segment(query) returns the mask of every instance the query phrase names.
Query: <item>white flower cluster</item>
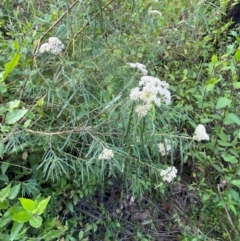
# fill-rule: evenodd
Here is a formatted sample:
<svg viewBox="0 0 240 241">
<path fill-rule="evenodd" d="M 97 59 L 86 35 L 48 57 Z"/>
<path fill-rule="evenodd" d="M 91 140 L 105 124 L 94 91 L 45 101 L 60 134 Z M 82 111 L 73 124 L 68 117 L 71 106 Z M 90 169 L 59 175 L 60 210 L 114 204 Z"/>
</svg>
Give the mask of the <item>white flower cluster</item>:
<svg viewBox="0 0 240 241">
<path fill-rule="evenodd" d="M 168 140 L 164 140 L 164 141 L 163 143 L 159 143 L 158 145 L 159 151 L 160 152 L 162 156 L 168 155 L 171 149 L 170 141 Z"/>
<path fill-rule="evenodd" d="M 131 91 L 130 95 L 130 99 L 134 101 L 141 101 L 142 103 L 143 104 L 137 106 L 135 110 L 139 117 L 144 117 L 152 107 L 152 104 L 156 104 L 159 108 L 161 106 L 162 102 L 163 102 L 168 105 L 171 101 L 171 94 L 169 90 L 168 91 L 169 85 L 169 84 L 165 82 L 151 76 L 143 76 L 140 81 L 139 83 L 139 87 L 133 88 Z"/>
<path fill-rule="evenodd" d="M 98 159 L 101 160 L 108 160 L 113 158 L 114 156 L 114 154 L 112 150 L 107 148 L 104 148 L 102 152 L 99 156 Z"/>
<path fill-rule="evenodd" d="M 209 135 L 206 132 L 206 131 L 205 127 L 201 124 L 199 124 L 196 128 L 194 134 L 193 139 L 197 141 L 201 141 L 204 140 L 209 141 L 210 139 Z"/>
<path fill-rule="evenodd" d="M 146 76 L 148 74 L 148 70 L 147 70 L 145 65 L 140 63 L 127 63 L 131 68 L 135 68 L 139 70 L 143 76 Z"/>
<path fill-rule="evenodd" d="M 172 167 L 168 167 L 167 169 L 163 170 L 160 171 L 160 176 L 162 177 L 163 181 L 169 182 L 169 183 L 175 178 L 178 171 L 177 170 L 174 166 Z"/>
<path fill-rule="evenodd" d="M 41 54 L 45 52 L 50 52 L 55 55 L 57 55 L 61 53 L 61 52 L 64 48 L 64 44 L 56 37 L 50 37 L 47 43 L 44 43 L 40 46 L 39 50 L 40 55 Z"/>
</svg>

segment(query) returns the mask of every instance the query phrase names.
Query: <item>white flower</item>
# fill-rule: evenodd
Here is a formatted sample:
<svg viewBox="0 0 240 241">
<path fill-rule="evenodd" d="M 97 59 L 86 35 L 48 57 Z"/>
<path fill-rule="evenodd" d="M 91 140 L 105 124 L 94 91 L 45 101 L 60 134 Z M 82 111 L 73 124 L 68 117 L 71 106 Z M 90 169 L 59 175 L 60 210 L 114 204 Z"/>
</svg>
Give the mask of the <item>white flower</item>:
<svg viewBox="0 0 240 241">
<path fill-rule="evenodd" d="M 50 52 L 55 55 L 57 55 L 61 53 L 61 52 L 64 48 L 64 44 L 56 37 L 50 37 L 48 41 L 48 43 L 43 43 L 40 47 L 39 52 L 40 54 L 46 52 Z"/>
<path fill-rule="evenodd" d="M 147 104 L 145 105 L 138 105 L 135 110 L 135 111 L 140 118 L 146 116 L 148 112 L 151 108 L 152 106 Z"/>
<path fill-rule="evenodd" d="M 150 10 L 149 13 L 152 14 L 160 14 L 158 15 L 162 16 L 162 13 L 160 11 L 156 10 Z"/>
<path fill-rule="evenodd" d="M 169 154 L 169 153 L 171 149 L 170 140 L 164 140 L 164 141 L 163 143 L 159 143 L 158 145 L 159 151 L 160 152 L 162 156 L 164 156 L 168 154 Z"/>
<path fill-rule="evenodd" d="M 101 160 L 108 160 L 113 158 L 114 156 L 114 154 L 112 150 L 107 148 L 104 148 L 102 152 L 99 156 L 98 159 Z"/>
<path fill-rule="evenodd" d="M 210 138 L 208 134 L 207 135 L 205 127 L 201 124 L 199 124 L 196 128 L 194 134 L 193 139 L 198 141 L 207 140 L 207 141 L 211 139 Z"/>
<path fill-rule="evenodd" d="M 154 104 L 159 107 L 164 103 L 168 105 L 171 101 L 171 94 L 169 90 L 168 91 L 169 84 L 165 82 L 151 76 L 142 76 L 140 81 L 139 82 L 139 87 L 133 88 L 131 91 L 130 95 L 130 99 L 134 101 L 138 101 L 142 102 L 141 105 L 137 106 L 136 111 L 139 117 L 142 117 L 146 115 L 151 108 L 153 104 Z"/>
<path fill-rule="evenodd" d="M 172 167 L 168 167 L 167 169 L 163 170 L 160 171 L 160 176 L 162 177 L 163 181 L 169 182 L 169 183 L 175 178 L 178 171 L 177 170 L 174 166 Z"/>
<path fill-rule="evenodd" d="M 40 46 L 39 50 L 39 54 L 40 52 L 41 54 L 45 52 L 48 52 L 50 49 L 50 47 L 48 43 L 44 43 Z"/>
<path fill-rule="evenodd" d="M 56 37 L 50 37 L 48 42 L 50 47 L 50 52 L 51 50 L 52 54 L 57 55 L 61 53 L 61 52 L 64 48 L 64 44 Z"/>
<path fill-rule="evenodd" d="M 140 98 L 141 92 L 139 87 L 135 87 L 137 88 L 134 88 L 131 90 L 130 97 L 131 100 L 138 100 Z"/>
<path fill-rule="evenodd" d="M 145 65 L 140 63 L 127 63 L 131 68 L 135 68 L 139 70 L 143 76 L 147 75 L 148 72 Z"/>
</svg>

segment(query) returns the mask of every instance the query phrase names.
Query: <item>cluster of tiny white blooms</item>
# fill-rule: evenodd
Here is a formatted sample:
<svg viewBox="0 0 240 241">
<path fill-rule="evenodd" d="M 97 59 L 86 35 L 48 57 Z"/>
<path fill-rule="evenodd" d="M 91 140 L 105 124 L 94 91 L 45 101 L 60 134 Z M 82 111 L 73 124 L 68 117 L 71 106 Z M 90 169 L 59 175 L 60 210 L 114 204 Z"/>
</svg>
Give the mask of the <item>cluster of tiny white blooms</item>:
<svg viewBox="0 0 240 241">
<path fill-rule="evenodd" d="M 142 117 L 146 115 L 151 108 L 153 103 L 160 107 L 162 103 L 163 102 L 168 105 L 171 101 L 171 94 L 169 90 L 168 91 L 169 85 L 169 84 L 165 82 L 151 76 L 143 76 L 140 81 L 139 83 L 139 87 L 133 88 L 131 91 L 130 95 L 130 99 L 134 101 L 141 101 L 142 103 L 141 105 L 137 106 L 135 110 L 139 117 Z"/>
<path fill-rule="evenodd" d="M 112 150 L 107 148 L 104 148 L 102 152 L 99 156 L 98 159 L 101 160 L 108 160 L 113 158 L 114 156 L 114 154 Z"/>
<path fill-rule="evenodd" d="M 177 170 L 174 166 L 172 167 L 168 167 L 167 169 L 163 170 L 160 171 L 160 176 L 162 177 L 163 181 L 169 182 L 169 183 L 175 178 L 178 171 Z"/>
<path fill-rule="evenodd" d="M 171 149 L 170 141 L 169 140 L 165 140 L 164 143 L 160 143 L 158 144 L 159 152 L 160 152 L 162 156 L 168 155 Z"/>
<path fill-rule="evenodd" d="M 150 10 L 149 13 L 152 14 L 157 14 L 161 16 L 162 16 L 162 13 L 160 11 L 156 10 Z"/>
<path fill-rule="evenodd" d="M 49 45 L 48 43 L 44 43 L 40 46 L 39 50 L 39 54 L 40 53 L 48 52 L 50 50 Z"/>
<path fill-rule="evenodd" d="M 148 70 L 147 70 L 145 65 L 140 63 L 127 63 L 131 68 L 135 68 L 139 70 L 143 76 L 147 75 L 148 74 Z"/>
<path fill-rule="evenodd" d="M 204 126 L 205 125 L 199 124 L 196 128 L 194 134 L 193 139 L 199 141 L 206 140 L 206 141 L 210 140 L 210 138 L 208 134 L 207 135 L 206 130 Z"/>
<path fill-rule="evenodd" d="M 39 51 L 40 55 L 41 54 L 45 52 L 50 52 L 55 55 L 57 55 L 61 53 L 61 52 L 64 48 L 64 44 L 56 37 L 50 37 L 48 41 L 48 43 L 44 43 L 40 46 Z"/>
</svg>

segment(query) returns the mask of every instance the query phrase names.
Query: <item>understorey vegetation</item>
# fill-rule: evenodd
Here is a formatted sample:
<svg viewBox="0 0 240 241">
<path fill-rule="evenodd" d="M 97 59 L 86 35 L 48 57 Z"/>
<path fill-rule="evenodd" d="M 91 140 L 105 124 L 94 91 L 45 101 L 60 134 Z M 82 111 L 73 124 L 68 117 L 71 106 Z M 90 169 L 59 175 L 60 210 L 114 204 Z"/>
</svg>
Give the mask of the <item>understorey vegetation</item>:
<svg viewBox="0 0 240 241">
<path fill-rule="evenodd" d="M 240 64 L 240 14 L 238 1 L 220 0 L 213 1 L 197 0 L 71 0 L 42 0 L 23 0 L 11 1 L 3 0 L 0 5 L 0 158 L 0 240 L 41 241 L 95 241 L 121 240 L 132 241 L 238 241 L 240 236 L 240 92 L 239 68 Z"/>
</svg>

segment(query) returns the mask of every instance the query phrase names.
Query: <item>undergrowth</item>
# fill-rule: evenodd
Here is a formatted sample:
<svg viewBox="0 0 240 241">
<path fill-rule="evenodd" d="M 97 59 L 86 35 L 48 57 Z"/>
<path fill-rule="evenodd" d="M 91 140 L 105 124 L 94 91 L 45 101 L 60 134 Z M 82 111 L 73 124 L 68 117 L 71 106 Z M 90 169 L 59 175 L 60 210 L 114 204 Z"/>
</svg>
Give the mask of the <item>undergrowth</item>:
<svg viewBox="0 0 240 241">
<path fill-rule="evenodd" d="M 239 195 L 240 180 L 239 157 L 240 122 L 239 113 L 239 63 L 240 59 L 239 40 L 237 32 L 225 16 L 229 1 L 224 0 L 214 1 L 155 1 L 151 0 L 131 1 L 95 0 L 81 1 L 28 1 L 3 1 L 0 13 L 0 44 L 1 49 L 0 64 L 1 132 L 0 153 L 1 157 L 0 194 L 0 236 L 2 240 L 152 240 L 182 240 L 186 241 L 205 240 L 238 240 L 240 228 Z M 21 204 L 15 204 L 18 197 Z"/>
</svg>

